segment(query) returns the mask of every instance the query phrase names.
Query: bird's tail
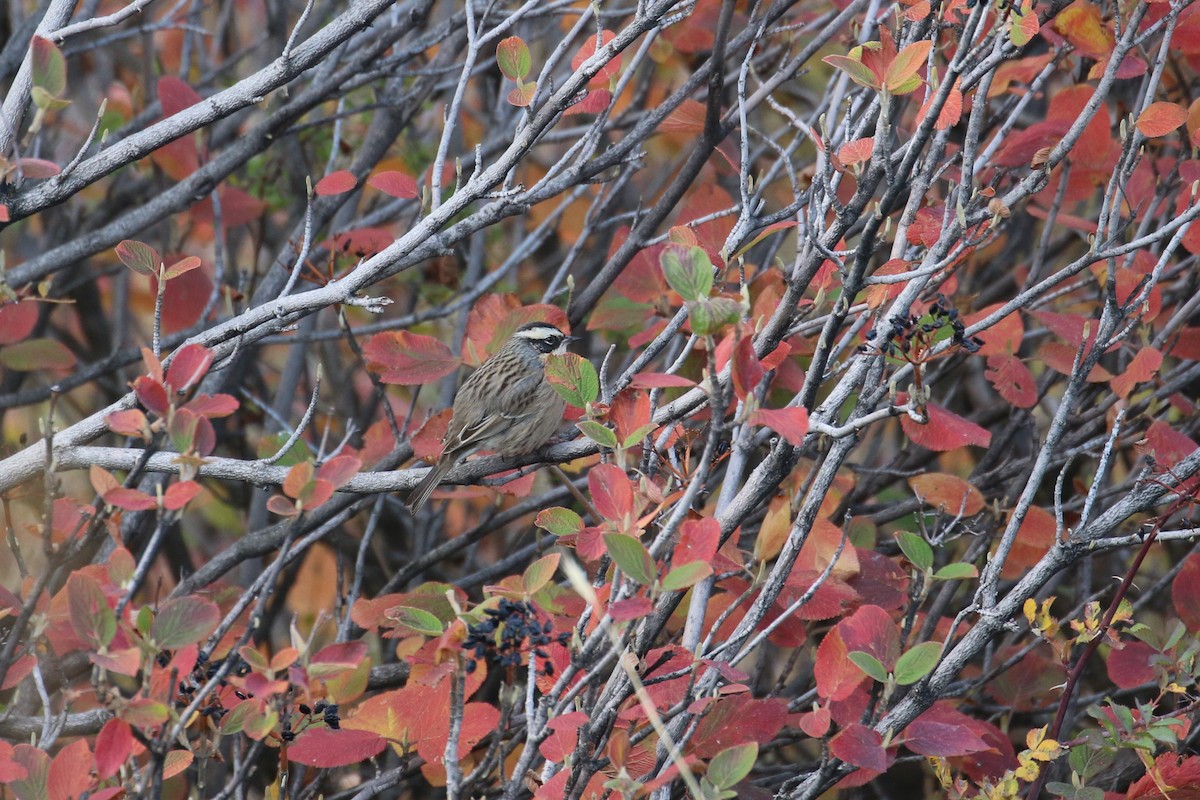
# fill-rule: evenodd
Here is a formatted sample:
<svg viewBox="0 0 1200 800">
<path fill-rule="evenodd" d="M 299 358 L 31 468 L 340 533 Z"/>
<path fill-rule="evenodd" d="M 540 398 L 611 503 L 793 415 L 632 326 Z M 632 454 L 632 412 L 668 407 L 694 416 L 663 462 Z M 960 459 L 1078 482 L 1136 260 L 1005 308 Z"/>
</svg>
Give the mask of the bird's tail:
<svg viewBox="0 0 1200 800">
<path fill-rule="evenodd" d="M 410 493 L 407 503 L 410 512 L 415 513 L 420 510 L 443 479 L 449 472 L 454 465 L 456 459 L 449 457 L 443 456 L 429 471 L 416 487 Z"/>
</svg>

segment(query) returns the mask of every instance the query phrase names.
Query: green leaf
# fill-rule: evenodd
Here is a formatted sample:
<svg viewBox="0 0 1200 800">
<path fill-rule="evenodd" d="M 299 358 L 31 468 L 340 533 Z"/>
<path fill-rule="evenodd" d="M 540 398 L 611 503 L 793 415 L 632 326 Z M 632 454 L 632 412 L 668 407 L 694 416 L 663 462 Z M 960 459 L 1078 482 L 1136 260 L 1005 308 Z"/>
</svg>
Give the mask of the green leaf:
<svg viewBox="0 0 1200 800">
<path fill-rule="evenodd" d="M 929 544 L 921 537 L 911 532 L 902 531 L 897 534 L 898 544 L 906 557 L 922 572 L 926 572 L 931 569 L 933 562 L 933 551 Z"/>
<path fill-rule="evenodd" d="M 163 260 L 159 253 L 151 246 L 135 240 L 124 240 L 116 246 L 115 251 L 119 258 L 125 266 L 140 274 L 152 277 L 157 276 L 158 272 Z"/>
<path fill-rule="evenodd" d="M 199 642 L 209 636 L 221 621 L 220 607 L 210 601 L 194 596 L 187 596 L 167 600 L 161 604 L 151 629 L 150 637 L 157 647 L 164 650 L 173 650 Z"/>
<path fill-rule="evenodd" d="M 543 529 L 556 536 L 563 536 L 578 533 L 584 529 L 583 521 L 578 514 L 568 509 L 560 507 L 552 507 L 539 512 L 534 523 L 536 527 Z"/>
<path fill-rule="evenodd" d="M 622 447 L 627 448 L 635 446 L 648 435 L 655 430 L 657 426 L 653 423 L 649 423 L 639 427 L 630 433 L 621 444 Z"/>
<path fill-rule="evenodd" d="M 601 446 L 606 448 L 613 449 L 617 448 L 618 443 L 615 432 L 611 429 L 593 420 L 583 420 L 577 423 L 577 427 L 589 438 Z"/>
<path fill-rule="evenodd" d="M 951 580 L 970 579 L 978 577 L 978 569 L 973 565 L 968 563 L 956 562 L 957 563 L 948 564 L 938 569 L 933 575 L 933 579 L 946 580 Z"/>
<path fill-rule="evenodd" d="M 417 633 L 429 636 L 440 636 L 443 632 L 442 622 L 433 614 L 428 611 L 419 608 L 408 606 L 397 606 L 387 611 L 385 616 L 410 629 Z"/>
<path fill-rule="evenodd" d="M 737 321 L 741 308 L 740 303 L 732 298 L 722 297 L 714 297 L 688 303 L 689 316 L 693 333 L 704 336 L 714 334 L 726 325 Z"/>
<path fill-rule="evenodd" d="M 888 672 L 885 666 L 874 656 L 864 651 L 856 651 L 849 653 L 848 658 L 866 674 L 877 681 L 881 682 L 885 682 L 888 676 Z"/>
<path fill-rule="evenodd" d="M 502 40 L 497 47 L 497 62 L 502 72 L 506 77 L 519 83 L 529 74 L 531 67 L 531 57 L 529 49 L 525 42 L 519 37 L 515 36 Z"/>
<path fill-rule="evenodd" d="M 666 279 L 672 288 L 686 301 L 696 301 L 709 296 L 713 283 L 713 266 L 706 252 L 698 246 L 686 247 L 678 245 L 670 245 L 661 253 L 660 262 Z"/>
<path fill-rule="evenodd" d="M 925 642 L 915 646 L 900 656 L 897 662 L 895 672 L 895 678 L 898 685 L 909 685 L 916 682 L 932 671 L 938 662 L 942 647 L 940 643 L 934 642 Z"/>
<path fill-rule="evenodd" d="M 745 744 L 731 747 L 718 753 L 709 761 L 706 776 L 714 785 L 721 789 L 727 789 L 731 788 L 742 780 L 750 773 L 756 761 L 758 753 L 758 745 L 755 741 Z"/>
<path fill-rule="evenodd" d="M 66 88 L 66 68 L 65 59 L 60 49 L 50 40 L 34 35 L 31 45 L 31 67 L 33 85 L 54 97 L 62 95 Z"/>
<path fill-rule="evenodd" d="M 582 408 L 595 401 L 599 393 L 599 380 L 594 366 L 586 359 L 574 353 L 566 353 L 561 355 L 551 354 L 546 357 L 546 377 L 555 390 L 570 405 Z"/>
<path fill-rule="evenodd" d="M 527 595 L 533 595 L 549 583 L 558 567 L 561 557 L 561 553 L 551 553 L 539 559 L 526 568 L 522 576 L 522 588 Z"/>
<path fill-rule="evenodd" d="M 608 553 L 615 564 L 628 576 L 639 583 L 645 585 L 651 584 L 656 576 L 654 561 L 639 540 L 626 534 L 610 533 L 603 536 Z"/>
<path fill-rule="evenodd" d="M 702 561 L 694 561 L 671 569 L 662 581 L 662 587 L 669 591 L 679 591 L 691 587 L 713 574 L 713 568 L 709 563 Z"/>
</svg>

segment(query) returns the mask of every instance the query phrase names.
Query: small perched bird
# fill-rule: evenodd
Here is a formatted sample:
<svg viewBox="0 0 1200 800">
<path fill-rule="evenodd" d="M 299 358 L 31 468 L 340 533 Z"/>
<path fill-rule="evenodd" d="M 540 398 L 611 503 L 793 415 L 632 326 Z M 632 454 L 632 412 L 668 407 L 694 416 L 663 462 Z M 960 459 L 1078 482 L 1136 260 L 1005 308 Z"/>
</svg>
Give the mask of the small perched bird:
<svg viewBox="0 0 1200 800">
<path fill-rule="evenodd" d="M 567 345 L 578 337 L 569 336 L 553 325 L 545 322 L 532 322 L 521 326 L 499 351 L 468 377 L 455 396 L 452 418 L 443 441 L 443 455 L 411 493 L 408 500 L 409 509 L 415 512 L 421 508 L 449 471 L 464 457 L 481 450 L 491 450 L 505 456 L 522 455 L 533 451 L 548 441 L 559 428 L 565 408 L 565 402 L 545 378 L 545 362 L 548 354 L 565 354 Z"/>
</svg>

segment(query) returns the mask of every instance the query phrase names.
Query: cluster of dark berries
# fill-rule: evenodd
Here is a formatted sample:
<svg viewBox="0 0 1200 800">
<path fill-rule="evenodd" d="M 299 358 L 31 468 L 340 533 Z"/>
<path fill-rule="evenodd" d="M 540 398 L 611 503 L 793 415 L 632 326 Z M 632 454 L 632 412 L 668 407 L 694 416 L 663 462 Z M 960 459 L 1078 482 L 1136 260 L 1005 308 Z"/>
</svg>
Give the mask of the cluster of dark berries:
<svg viewBox="0 0 1200 800">
<path fill-rule="evenodd" d="M 495 657 L 500 666 L 514 668 L 520 665 L 523 653 L 527 647 L 534 656 L 545 660 L 541 671 L 548 676 L 553 676 L 553 668 L 543 647 L 555 642 L 565 646 L 570 639 L 569 631 L 552 635 L 552 622 L 539 623 L 532 603 L 502 599 L 498 608 L 484 610 L 487 619 L 468 628 L 468 635 L 464 643 L 464 651 L 472 651 L 474 656 L 466 661 L 467 673 L 474 672 L 476 661 L 490 654 Z"/>
<path fill-rule="evenodd" d="M 307 716 L 311 716 L 315 714 L 322 715 L 324 721 L 328 727 L 336 730 L 340 728 L 339 706 L 322 700 L 317 702 L 311 708 L 305 704 L 298 704 L 298 710 L 303 714 Z"/>
<path fill-rule="evenodd" d="M 902 358 L 910 354 L 915 344 L 920 351 L 932 346 L 938 331 L 948 327 L 952 330 L 951 339 L 953 344 L 962 348 L 969 353 L 976 353 L 984 342 L 977 337 L 966 337 L 964 325 L 957 310 L 945 304 L 944 298 L 939 296 L 924 317 L 910 315 L 908 319 L 892 323 L 888 330 L 872 329 L 866 333 L 866 340 L 886 355 L 898 358 Z M 859 351 L 866 351 L 869 345 L 862 345 Z"/>
<path fill-rule="evenodd" d="M 208 654 L 202 651 L 198 655 L 196 664 L 188 677 L 181 681 L 178 688 L 179 698 L 176 703 L 178 708 L 184 708 L 190 704 L 193 695 L 214 676 L 227 660 L 233 661 L 227 676 L 232 675 L 242 677 L 250 672 L 250 665 L 240 655 L 233 655 L 226 659 L 210 660 Z M 200 713 L 218 719 L 227 712 L 222 706 L 214 693 L 205 707 L 200 709 Z M 223 677 L 219 682 L 220 687 L 228 686 L 227 681 Z M 165 654 L 159 653 L 158 664 L 165 666 L 162 659 Z M 237 691 L 238 696 L 244 700 L 245 694 Z"/>
</svg>

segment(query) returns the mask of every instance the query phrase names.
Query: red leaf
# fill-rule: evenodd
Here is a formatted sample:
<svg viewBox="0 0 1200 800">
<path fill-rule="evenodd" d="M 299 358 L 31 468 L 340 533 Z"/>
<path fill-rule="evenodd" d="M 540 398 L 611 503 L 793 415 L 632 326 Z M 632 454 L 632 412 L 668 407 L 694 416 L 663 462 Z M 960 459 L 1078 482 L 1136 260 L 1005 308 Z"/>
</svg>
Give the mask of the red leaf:
<svg viewBox="0 0 1200 800">
<path fill-rule="evenodd" d="M 1155 681 L 1156 673 L 1150 661 L 1160 653 L 1149 645 L 1138 640 L 1126 641 L 1121 649 L 1114 649 L 1110 652 L 1106 664 L 1107 673 L 1111 681 L 1120 689 L 1129 689 Z"/>
<path fill-rule="evenodd" d="M 188 344 L 176 351 L 167 370 L 165 381 L 167 386 L 176 393 L 186 392 L 206 374 L 214 359 L 214 353 L 203 345 L 195 344 Z"/>
<path fill-rule="evenodd" d="M 809 422 L 807 410 L 802 407 L 789 407 L 777 410 L 767 409 L 758 409 L 752 416 L 752 423 L 758 425 L 764 425 L 779 433 L 790 443 L 796 446 L 801 445 L 808 431 Z"/>
<path fill-rule="evenodd" d="M 867 137 L 850 141 L 843 145 L 837 153 L 838 160 L 845 166 L 852 166 L 870 160 L 875 146 L 875 137 Z"/>
<path fill-rule="evenodd" d="M 818 647 L 814 671 L 814 675 L 818 695 L 829 700 L 843 700 L 851 696 L 854 691 L 867 677 L 848 657 L 849 652 L 839 627 L 835 627 L 822 640 Z"/>
<path fill-rule="evenodd" d="M 150 434 L 148 422 L 143 412 L 137 409 L 129 409 L 108 414 L 105 421 L 110 430 L 119 434 L 134 437 L 148 437 Z"/>
<path fill-rule="evenodd" d="M 1196 788 L 1200 783 L 1200 756 L 1182 756 L 1169 751 L 1156 757 L 1153 770 L 1136 781 L 1129 787 L 1125 796 L 1126 800 L 1163 800 L 1168 797 L 1172 800 L 1196 800 L 1200 795 Z M 1164 794 L 1163 786 L 1180 787 L 1176 790 Z"/>
<path fill-rule="evenodd" d="M 1155 102 L 1148 106 L 1139 116 L 1135 124 L 1139 131 L 1148 137 L 1152 138 L 1166 135 L 1177 129 L 1187 121 L 1188 111 L 1175 103 L 1165 102 Z"/>
<path fill-rule="evenodd" d="M 0 346 L 13 344 L 26 338 L 32 333 L 36 325 L 38 317 L 38 307 L 36 302 L 28 300 L 0 305 Z"/>
<path fill-rule="evenodd" d="M 546 758 L 553 762 L 562 762 L 576 749 L 579 728 L 590 719 L 589 715 L 582 711 L 574 711 L 554 718 L 548 721 L 547 726 L 552 732 L 538 747 L 539 752 Z"/>
<path fill-rule="evenodd" d="M 905 729 L 905 745 L 911 750 L 925 756 L 946 758 L 991 750 L 991 746 L 971 728 L 975 720 L 947 703 L 938 703 L 923 713 Z"/>
<path fill-rule="evenodd" d="M 632 484 L 623 470 L 613 464 L 598 464 L 590 470 L 588 478 L 590 492 L 597 511 L 606 519 L 619 522 L 632 515 L 634 499 Z"/>
<path fill-rule="evenodd" d="M 622 60 L 622 55 L 618 53 L 600 69 L 588 84 L 589 88 L 598 88 L 606 86 L 611 78 L 619 72 Z M 577 71 L 585 61 L 594 55 L 597 50 L 597 36 L 589 33 L 583 45 L 572 59 L 572 69 Z M 606 45 L 615 38 L 615 32 L 605 29 L 600 34 L 600 46 Z"/>
<path fill-rule="evenodd" d="M 97 736 L 95 758 L 97 774 L 101 780 L 106 780 L 116 774 L 133 752 L 134 740 L 130 726 L 122 720 L 114 718 L 107 721 Z"/>
<path fill-rule="evenodd" d="M 826 708 L 820 708 L 800 715 L 799 728 L 812 738 L 822 738 L 827 734 L 832 723 L 830 711 Z"/>
<path fill-rule="evenodd" d="M 731 368 L 733 385 L 738 398 L 744 400 L 758 385 L 765 373 L 763 368 L 755 352 L 752 337 L 746 336 L 740 339 L 734 347 Z"/>
<path fill-rule="evenodd" d="M 1034 377 L 1026 365 L 1017 356 L 997 354 L 988 357 L 985 377 L 994 387 L 1004 400 L 1019 408 L 1031 408 L 1037 403 L 1037 389 Z"/>
<path fill-rule="evenodd" d="M 368 369 L 378 373 L 381 381 L 385 383 L 412 385 L 426 384 L 437 380 L 455 371 L 460 362 L 441 341 L 429 336 L 414 334 L 404 331 L 389 331 L 372 336 L 363 343 L 363 353 L 367 360 Z"/>
<path fill-rule="evenodd" d="M 720 523 L 714 517 L 705 517 L 697 520 L 693 519 L 684 521 L 681 526 L 679 543 L 675 547 L 672 563 L 675 567 L 696 561 L 711 563 L 719 546 L 721 529 Z"/>
<path fill-rule="evenodd" d="M 1002 576 L 1007 579 L 1015 579 L 1039 561 L 1054 543 L 1057 532 L 1057 523 L 1053 514 L 1037 506 L 1031 506 L 1019 528 L 1012 548 L 1002 570 Z"/>
<path fill-rule="evenodd" d="M 966 445 L 989 446 L 992 437 L 989 431 L 937 405 L 930 403 L 926 407 L 928 422 L 922 426 L 906 415 L 901 417 L 902 428 L 911 441 L 927 449 L 940 452 L 954 449 Z"/>
<path fill-rule="evenodd" d="M 136 489 L 121 487 L 110 491 L 102 495 L 105 503 L 124 510 L 133 511 L 143 511 L 157 508 L 157 502 L 155 498 L 146 493 Z"/>
<path fill-rule="evenodd" d="M 854 614 L 838 623 L 837 627 L 840 631 L 848 653 L 862 651 L 874 656 L 890 673 L 893 669 L 902 649 L 896 624 L 885 610 L 877 606 L 867 605 L 859 608 Z"/>
<path fill-rule="evenodd" d="M 888 768 L 889 760 L 888 754 L 882 743 L 882 736 L 877 732 L 858 723 L 852 723 L 830 740 L 830 752 L 836 757 L 847 763 L 877 774 L 884 772 Z"/>
<path fill-rule="evenodd" d="M 1172 582 L 1172 600 L 1176 613 L 1190 632 L 1195 633 L 1200 632 L 1200 553 L 1191 553 L 1185 558 L 1179 571 Z"/>
<path fill-rule="evenodd" d="M 415 198 L 419 196 L 418 185 L 413 177 L 403 172 L 393 170 L 378 172 L 368 178 L 367 184 L 393 197 L 404 199 Z"/>
<path fill-rule="evenodd" d="M 378 734 L 370 731 L 349 729 L 337 730 L 326 728 L 311 728 L 298 735 L 287 751 L 289 760 L 319 768 L 330 768 L 362 763 L 380 754 L 387 747 L 387 740 Z"/>
<path fill-rule="evenodd" d="M 202 491 L 202 487 L 194 481 L 190 480 L 172 484 L 164 493 L 163 500 L 164 508 L 171 511 L 178 510 L 184 507 Z"/>
<path fill-rule="evenodd" d="M 63 748 L 55 755 L 50 764 L 47 779 L 47 800 L 69 800 L 80 797 L 91 787 L 92 781 L 90 772 L 93 764 L 93 758 L 86 738 L 81 738 Z"/>
<path fill-rule="evenodd" d="M 26 178 L 41 179 L 52 177 L 60 173 L 62 171 L 56 163 L 44 159 L 32 158 L 21 158 L 17 160 L 19 168 Z"/>
<path fill-rule="evenodd" d="M 328 174 L 318 181 L 314 189 L 315 194 L 319 196 L 328 196 L 341 194 L 351 190 L 358 184 L 354 174 L 347 170 L 339 170 Z"/>
<path fill-rule="evenodd" d="M 651 409 L 649 396 L 646 392 L 627 389 L 619 394 L 614 398 L 609 411 L 609 419 L 613 422 L 618 440 L 623 443 L 640 429 L 651 424 Z"/>
<path fill-rule="evenodd" d="M 1110 382 L 1113 391 L 1121 398 L 1127 398 L 1136 385 L 1151 380 L 1161 367 L 1163 356 L 1161 352 L 1147 345 L 1137 352 L 1127 368 L 1122 374 L 1113 378 Z"/>
<path fill-rule="evenodd" d="M 703 130 L 705 124 L 706 106 L 698 101 L 689 98 L 685 100 L 663 120 L 659 127 L 659 131 L 698 132 Z"/>
<path fill-rule="evenodd" d="M 1156 420 L 1148 428 L 1143 441 L 1135 447 L 1141 455 L 1152 455 L 1161 466 L 1171 467 L 1196 450 L 1198 445 L 1188 436 L 1176 430 L 1163 420 Z"/>
<path fill-rule="evenodd" d="M 334 489 L 340 488 L 362 469 L 362 463 L 358 458 L 351 456 L 338 456 L 327 461 L 317 470 L 317 477 L 329 482 Z"/>
<path fill-rule="evenodd" d="M 612 102 L 612 94 L 607 88 L 600 88 L 588 92 L 583 99 L 575 102 L 564 111 L 564 115 L 583 114 L 599 114 L 606 110 Z"/>
<path fill-rule="evenodd" d="M 695 381 L 678 375 L 650 372 L 652 373 L 639 373 L 632 378 L 630 386 L 643 389 L 666 388 L 690 388 L 696 386 Z"/>
<path fill-rule="evenodd" d="M 611 603 L 608 608 L 608 614 L 615 621 L 620 622 L 643 618 L 651 613 L 654 607 L 650 599 L 645 597 L 635 597 Z"/>
<path fill-rule="evenodd" d="M 730 747 L 754 742 L 762 745 L 772 740 L 787 721 L 787 705 L 782 699 L 755 699 L 744 693 L 721 698 L 710 705 L 697 728 L 693 741 L 693 752 L 702 758 L 709 758 Z M 686 681 L 680 688 L 686 690 Z"/>
<path fill-rule="evenodd" d="M 198 416 L 206 417 L 210 419 L 221 418 L 228 416 L 236 411 L 240 404 L 238 400 L 230 395 L 224 394 L 210 395 L 202 394 L 196 396 L 184 406 L 185 409 Z"/>
<path fill-rule="evenodd" d="M 199 168 L 200 158 L 194 134 L 188 133 L 159 148 L 151 154 L 152 160 L 173 180 L 180 181 L 193 173 Z M 165 119 L 201 102 L 201 98 L 192 87 L 178 77 L 167 75 L 160 78 L 157 84 L 157 93 Z"/>
<path fill-rule="evenodd" d="M 958 124 L 963 110 L 963 95 L 956 81 L 955 87 L 951 88 L 934 124 L 934 130 L 943 130 Z M 936 96 L 937 92 L 931 92 L 918 111 L 917 119 L 919 123 L 923 122 L 929 111 Z"/>
</svg>

